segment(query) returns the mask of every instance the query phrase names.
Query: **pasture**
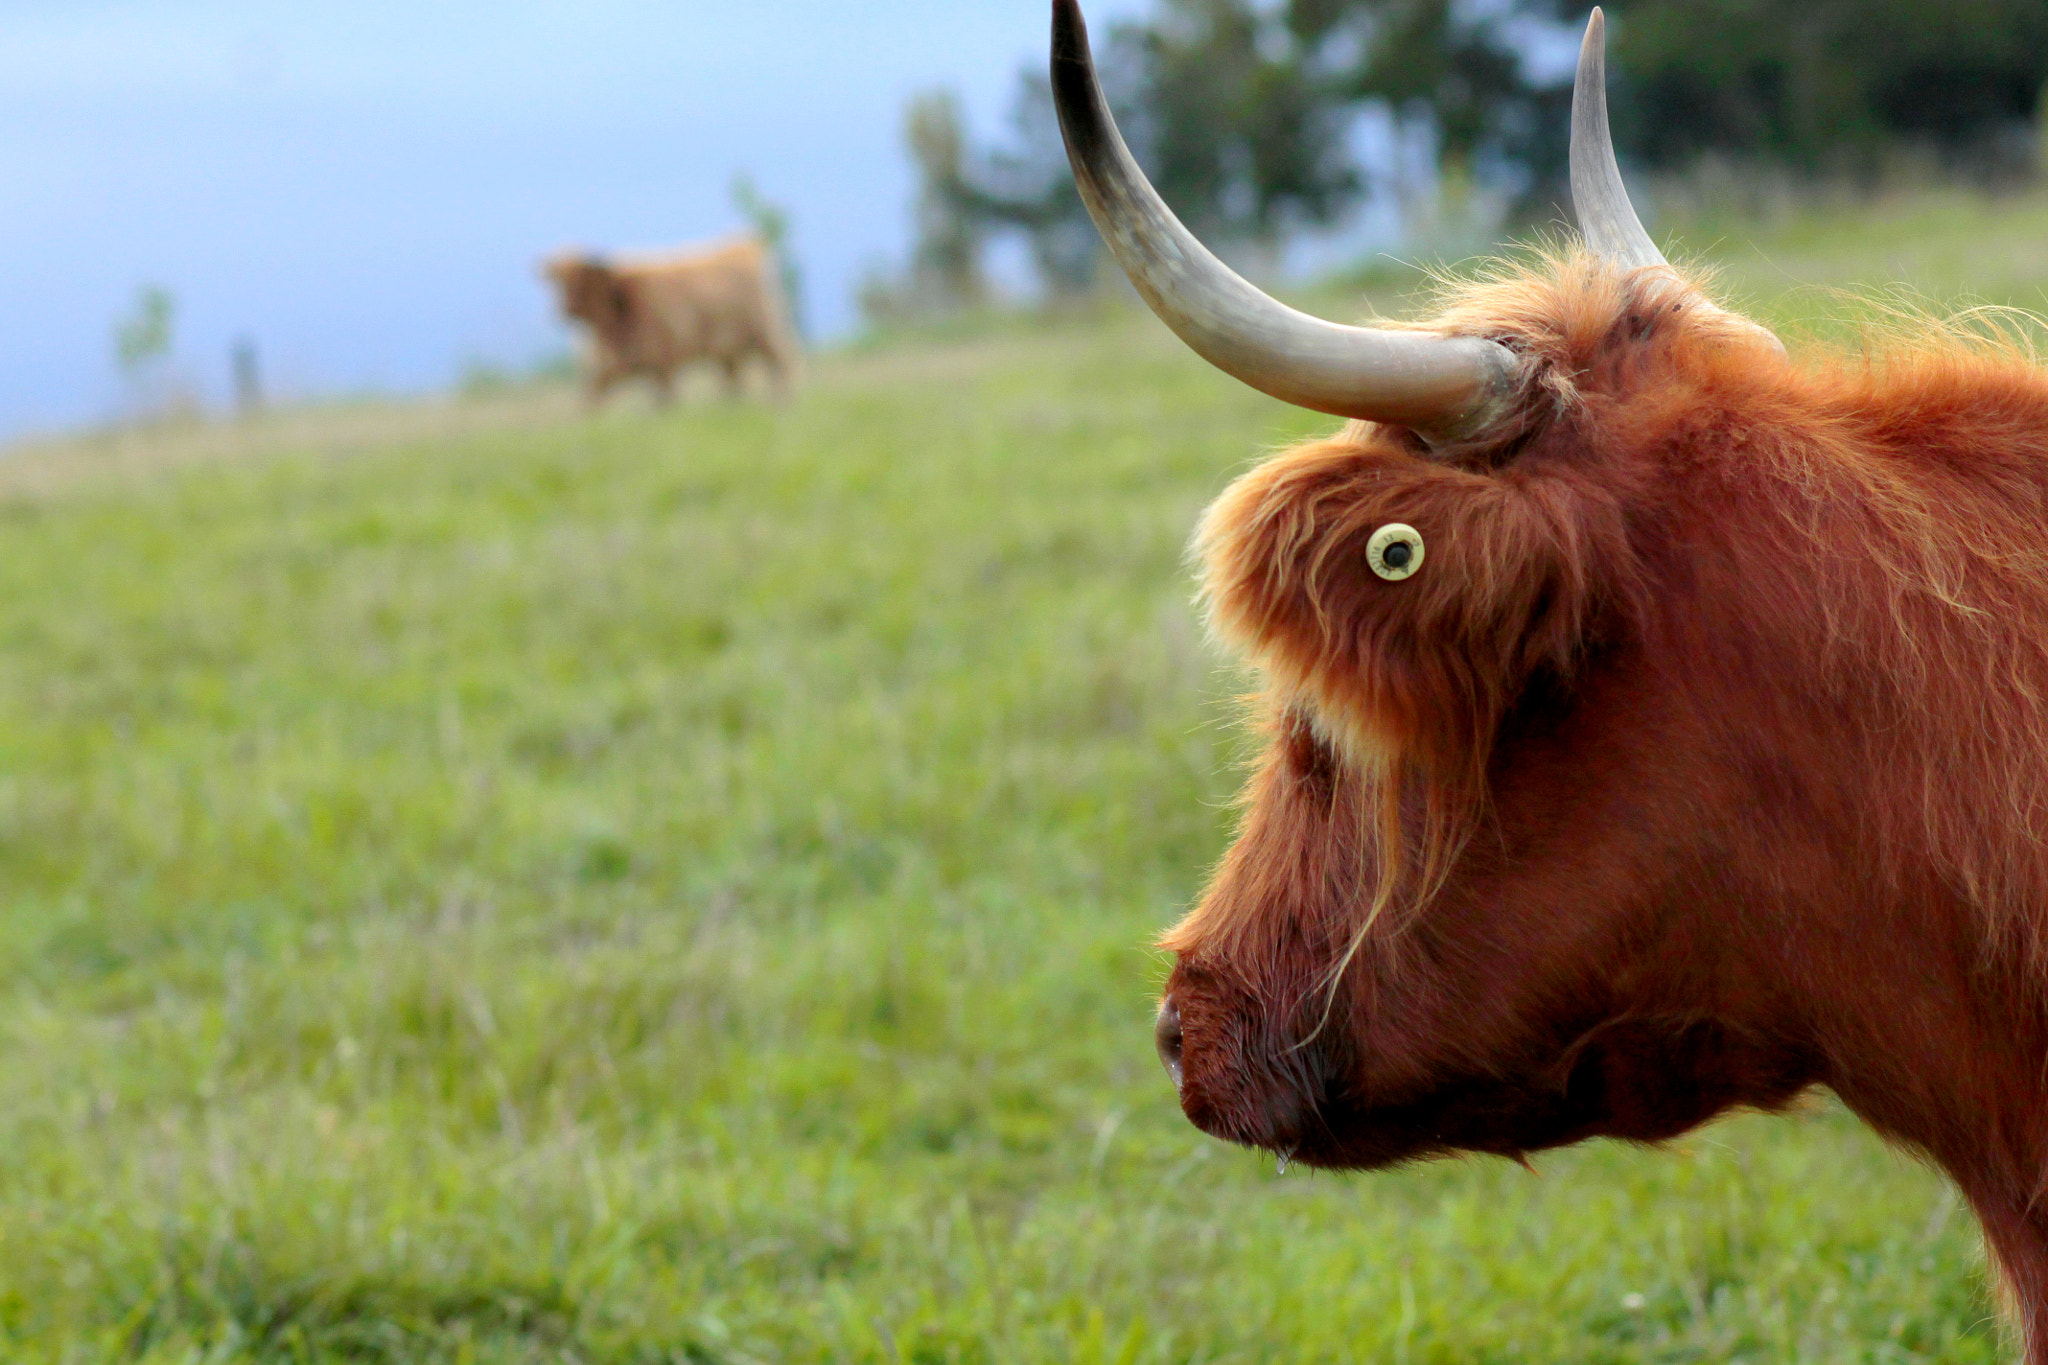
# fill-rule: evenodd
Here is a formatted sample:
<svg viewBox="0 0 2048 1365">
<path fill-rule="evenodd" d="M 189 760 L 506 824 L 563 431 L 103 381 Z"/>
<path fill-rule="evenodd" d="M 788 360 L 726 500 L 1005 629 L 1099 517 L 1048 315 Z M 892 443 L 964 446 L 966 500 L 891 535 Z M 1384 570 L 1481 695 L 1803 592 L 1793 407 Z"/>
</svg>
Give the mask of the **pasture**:
<svg viewBox="0 0 2048 1365">
<path fill-rule="evenodd" d="M 18 451 L 0 462 L 0 1347 L 7 1361 L 1152 1362 L 1991 1362 L 2002 1349 L 1973 1224 L 1938 1179 L 1822 1100 L 1792 1120 L 1735 1119 L 1658 1153 L 1597 1144 L 1517 1166 L 1470 1160 L 1366 1177 L 1316 1176 L 1213 1143 L 1182 1121 L 1151 1050 L 1152 936 L 1186 904 L 1229 834 L 1238 677 L 1207 649 L 1190 606 L 1182 549 L 1198 508 L 1264 447 L 1329 427 L 1216 376 L 1148 319 L 1117 311 L 829 355 L 798 404 L 576 414 L 564 393 L 279 415 L 245 428 L 100 437 Z M 2048 206 L 1906 203 L 1891 256 L 1883 212 L 1696 236 L 1771 320 L 1835 316 L 1834 300 L 1785 286 L 1893 279 L 2039 306 Z"/>
</svg>

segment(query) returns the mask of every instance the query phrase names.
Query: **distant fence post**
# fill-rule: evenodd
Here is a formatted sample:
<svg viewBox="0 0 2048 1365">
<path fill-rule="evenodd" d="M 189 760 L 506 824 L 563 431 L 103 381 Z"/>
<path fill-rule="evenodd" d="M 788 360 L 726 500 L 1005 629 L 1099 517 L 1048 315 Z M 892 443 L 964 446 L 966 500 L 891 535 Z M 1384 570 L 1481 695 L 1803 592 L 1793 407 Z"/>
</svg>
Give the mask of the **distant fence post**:
<svg viewBox="0 0 2048 1365">
<path fill-rule="evenodd" d="M 259 361 L 256 345 L 251 339 L 241 338 L 233 345 L 231 359 L 237 415 L 251 416 L 260 411 L 263 401 Z"/>
</svg>

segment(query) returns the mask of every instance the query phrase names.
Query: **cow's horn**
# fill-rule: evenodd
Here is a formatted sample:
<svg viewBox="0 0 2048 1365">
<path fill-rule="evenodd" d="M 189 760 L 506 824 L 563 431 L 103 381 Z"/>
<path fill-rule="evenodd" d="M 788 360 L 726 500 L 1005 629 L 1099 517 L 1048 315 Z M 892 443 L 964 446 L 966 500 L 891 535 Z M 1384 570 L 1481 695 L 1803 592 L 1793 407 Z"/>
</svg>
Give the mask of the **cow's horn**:
<svg viewBox="0 0 2048 1365">
<path fill-rule="evenodd" d="M 1574 208 L 1587 246 L 1598 256 L 1628 269 L 1669 264 L 1650 238 L 1629 201 L 1612 146 L 1605 91 L 1605 24 L 1602 9 L 1593 8 L 1582 44 L 1574 85 L 1569 156 L 1569 169 Z"/>
<path fill-rule="evenodd" d="M 1612 146 L 1605 87 L 1605 20 L 1601 8 L 1593 8 L 1583 40 L 1574 86 L 1569 162 L 1574 206 L 1585 242 L 1595 255 L 1625 269 L 1670 266 L 1642 225 L 1626 194 Z M 1710 309 L 1763 339 L 1781 356 L 1786 349 L 1778 337 L 1762 324 L 1707 304 Z"/>
<path fill-rule="evenodd" d="M 1317 319 L 1279 303 L 1241 278 L 1201 245 L 1152 189 L 1121 137 L 1097 80 L 1078 0 L 1053 0 L 1051 82 L 1066 147 L 1082 199 L 1111 252 L 1153 311 L 1185 342 L 1216 367 L 1277 398 L 1312 410 L 1406 426 L 1436 442 L 1475 436 L 1493 422 L 1514 394 L 1519 366 L 1513 352 L 1489 339 L 1350 327 Z"/>
</svg>

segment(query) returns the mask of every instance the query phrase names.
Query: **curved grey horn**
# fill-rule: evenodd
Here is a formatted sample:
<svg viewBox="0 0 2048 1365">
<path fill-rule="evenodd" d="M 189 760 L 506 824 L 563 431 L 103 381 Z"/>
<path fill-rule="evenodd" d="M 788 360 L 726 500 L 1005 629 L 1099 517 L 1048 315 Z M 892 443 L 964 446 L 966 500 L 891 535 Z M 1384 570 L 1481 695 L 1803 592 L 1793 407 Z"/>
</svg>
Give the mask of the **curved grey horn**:
<svg viewBox="0 0 2048 1365">
<path fill-rule="evenodd" d="M 1189 346 L 1223 371 L 1277 398 L 1312 410 L 1406 426 L 1431 440 L 1452 440 L 1474 435 L 1495 419 L 1514 392 L 1518 364 L 1513 352 L 1491 340 L 1349 327 L 1311 317 L 1272 299 L 1238 276 L 1199 243 L 1152 189 L 1121 138 L 1096 77 L 1078 0 L 1053 0 L 1051 82 L 1065 143 L 1082 199 L 1111 252 L 1152 310 Z"/>
<path fill-rule="evenodd" d="M 1627 268 L 1669 265 L 1647 234 L 1628 199 L 1612 146 L 1605 91 L 1605 27 L 1603 11 L 1596 7 L 1592 12 L 1582 44 L 1574 86 L 1568 168 L 1575 211 L 1587 246 L 1597 255 Z"/>
</svg>

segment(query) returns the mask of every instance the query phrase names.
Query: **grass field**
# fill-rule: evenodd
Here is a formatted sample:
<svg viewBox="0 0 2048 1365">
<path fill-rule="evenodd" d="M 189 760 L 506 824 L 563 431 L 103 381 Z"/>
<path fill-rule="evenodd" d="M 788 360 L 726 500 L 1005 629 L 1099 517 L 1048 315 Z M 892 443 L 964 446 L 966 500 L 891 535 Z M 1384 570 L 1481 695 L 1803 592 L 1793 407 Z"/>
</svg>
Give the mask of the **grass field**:
<svg viewBox="0 0 2048 1365">
<path fill-rule="evenodd" d="M 1470 1160 L 1357 1179 L 1286 1173 L 1187 1127 L 1151 1054 L 1152 935 L 1186 903 L 1228 835 L 1237 678 L 1206 650 L 1189 608 L 1183 544 L 1198 507 L 1264 447 L 1326 426 L 1215 377 L 1142 318 L 1119 316 L 826 358 L 800 404 L 576 416 L 563 394 L 284 416 L 249 428 L 101 438 L 20 452 L 0 465 L 0 1350 L 6 1361 L 1389 1362 L 1993 1361 L 2001 1354 L 1974 1227 L 1940 1181 L 1823 1102 L 1793 1120 L 1735 1119 L 1662 1152 L 1593 1145 L 1519 1167 Z M 1917 282 L 2030 303 L 2024 276 Z M 2044 214 L 2032 200 L 2002 211 L 2014 249 Z M 1739 285 L 1783 310 L 1766 272 L 1734 263 Z M 1863 221 L 1839 239 L 1880 263 Z"/>
</svg>

